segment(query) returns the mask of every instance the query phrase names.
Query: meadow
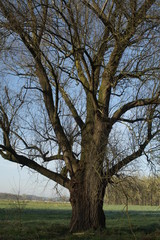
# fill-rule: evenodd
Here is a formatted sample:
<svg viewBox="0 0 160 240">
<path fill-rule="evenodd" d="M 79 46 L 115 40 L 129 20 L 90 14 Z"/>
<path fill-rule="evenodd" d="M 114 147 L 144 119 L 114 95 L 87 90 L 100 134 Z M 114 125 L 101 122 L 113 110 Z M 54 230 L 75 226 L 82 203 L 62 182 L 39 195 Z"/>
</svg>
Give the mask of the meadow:
<svg viewBox="0 0 160 240">
<path fill-rule="evenodd" d="M 69 203 L 38 202 L 28 201 L 10 201 L 4 200 L 0 202 L 0 240 L 71 240 L 129 240 L 160 240 L 160 207 L 154 206 L 128 206 L 128 209 L 124 206 L 105 205 L 104 208 L 106 216 L 106 230 L 94 232 L 90 231 L 86 233 L 73 234 L 69 233 L 69 223 L 71 215 L 71 207 Z"/>
</svg>

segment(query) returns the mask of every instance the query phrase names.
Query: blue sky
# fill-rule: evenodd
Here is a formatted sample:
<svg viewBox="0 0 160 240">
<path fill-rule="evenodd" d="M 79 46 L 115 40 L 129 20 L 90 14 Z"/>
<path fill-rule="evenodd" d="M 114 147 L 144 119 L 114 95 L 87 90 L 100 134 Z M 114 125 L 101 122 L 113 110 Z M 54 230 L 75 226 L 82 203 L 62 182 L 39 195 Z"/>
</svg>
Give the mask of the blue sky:
<svg viewBox="0 0 160 240">
<path fill-rule="evenodd" d="M 11 193 L 13 193 L 17 195 L 20 194 L 29 194 L 46 197 L 54 197 L 57 195 L 55 190 L 54 189 L 55 183 L 51 181 L 50 181 L 45 177 L 44 177 L 39 174 L 31 172 L 27 167 L 22 168 L 17 164 L 4 160 L 0 156 L 0 192 Z M 59 189 L 60 192 L 63 196 L 66 191 L 65 191 L 60 188 Z"/>
</svg>

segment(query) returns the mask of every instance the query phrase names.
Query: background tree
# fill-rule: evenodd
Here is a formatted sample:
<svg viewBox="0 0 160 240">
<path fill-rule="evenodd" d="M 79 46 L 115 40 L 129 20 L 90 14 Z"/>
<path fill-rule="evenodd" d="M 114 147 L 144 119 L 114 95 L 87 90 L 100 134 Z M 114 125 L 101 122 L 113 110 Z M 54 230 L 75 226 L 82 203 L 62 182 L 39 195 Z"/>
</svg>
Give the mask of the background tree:
<svg viewBox="0 0 160 240">
<path fill-rule="evenodd" d="M 1 136 L 0 153 L 3 158 L 21 165 L 31 168 L 68 189 L 70 193 L 70 200 L 72 207 L 72 215 L 70 227 L 70 231 L 78 231 L 92 228 L 96 229 L 105 227 L 105 216 L 103 210 L 103 201 L 106 187 L 113 177 L 128 164 L 144 155 L 149 159 L 154 151 L 159 133 L 160 76 L 159 67 L 159 32 L 160 8 L 158 0 L 126 0 L 122 1 L 116 0 L 101 1 L 85 0 L 54 1 L 48 0 L 6 0 L 5 2 L 0 0 L 1 54 L 1 85 L 0 118 Z M 114 156 L 113 145 L 119 155 Z M 112 146 L 111 139 L 115 140 Z"/>
<path fill-rule="evenodd" d="M 144 177 L 140 177 L 136 175 L 132 176 L 129 176 L 121 175 L 113 179 L 114 183 L 108 185 L 106 192 L 105 198 L 105 202 L 108 204 L 118 204 L 118 205 L 122 204 L 127 206 L 128 204 L 135 205 L 144 205 L 159 206 L 160 202 L 160 177 L 152 176 Z"/>
</svg>

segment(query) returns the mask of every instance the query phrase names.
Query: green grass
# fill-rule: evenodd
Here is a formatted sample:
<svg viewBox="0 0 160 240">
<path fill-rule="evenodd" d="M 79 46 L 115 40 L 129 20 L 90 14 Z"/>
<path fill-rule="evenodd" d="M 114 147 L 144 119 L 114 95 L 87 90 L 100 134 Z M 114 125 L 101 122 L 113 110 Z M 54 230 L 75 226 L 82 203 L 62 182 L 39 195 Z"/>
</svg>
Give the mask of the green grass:
<svg viewBox="0 0 160 240">
<path fill-rule="evenodd" d="M 0 240 L 52 240 L 114 240 L 136 240 L 160 240 L 160 208 L 152 206 L 129 206 L 129 211 L 127 212 L 124 206 L 105 206 L 104 208 L 106 216 L 106 230 L 94 233 L 90 231 L 84 234 L 70 234 L 68 228 L 71 215 L 71 209 L 70 204 L 37 202 L 26 202 L 0 201 Z"/>
</svg>

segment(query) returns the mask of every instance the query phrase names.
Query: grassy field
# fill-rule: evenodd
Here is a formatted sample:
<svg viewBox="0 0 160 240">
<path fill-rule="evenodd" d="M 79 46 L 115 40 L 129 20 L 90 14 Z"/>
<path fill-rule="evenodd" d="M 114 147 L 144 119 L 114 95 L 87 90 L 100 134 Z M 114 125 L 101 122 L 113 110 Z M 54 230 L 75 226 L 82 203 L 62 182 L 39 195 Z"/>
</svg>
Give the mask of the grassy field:
<svg viewBox="0 0 160 240">
<path fill-rule="evenodd" d="M 0 201 L 0 240 L 63 240 L 129 240 L 160 240 L 160 208 L 152 206 L 153 207 L 139 206 L 129 206 L 129 211 L 127 212 L 125 206 L 105 206 L 104 208 L 106 216 L 106 230 L 94 233 L 92 232 L 88 232 L 84 234 L 71 234 L 68 232 L 68 228 L 71 215 L 71 208 L 69 204 L 65 203 L 37 202 Z"/>
</svg>

